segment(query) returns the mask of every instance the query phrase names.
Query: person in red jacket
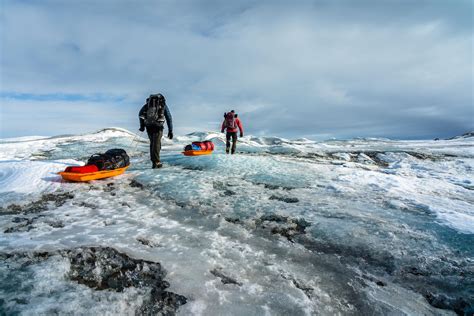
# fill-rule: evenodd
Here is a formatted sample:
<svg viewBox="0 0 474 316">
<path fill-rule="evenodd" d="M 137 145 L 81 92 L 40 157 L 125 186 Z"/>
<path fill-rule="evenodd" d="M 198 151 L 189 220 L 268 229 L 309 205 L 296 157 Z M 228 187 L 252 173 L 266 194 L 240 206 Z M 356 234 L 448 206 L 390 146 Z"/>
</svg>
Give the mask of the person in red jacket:
<svg viewBox="0 0 474 316">
<path fill-rule="evenodd" d="M 230 141 L 232 137 L 232 143 L 231 154 L 234 154 L 236 150 L 237 134 L 238 130 L 240 130 L 240 137 L 243 137 L 243 129 L 242 124 L 240 120 L 234 110 L 224 114 L 224 121 L 222 124 L 221 130 L 222 134 L 226 129 L 226 152 L 228 155 L 231 146 Z"/>
</svg>

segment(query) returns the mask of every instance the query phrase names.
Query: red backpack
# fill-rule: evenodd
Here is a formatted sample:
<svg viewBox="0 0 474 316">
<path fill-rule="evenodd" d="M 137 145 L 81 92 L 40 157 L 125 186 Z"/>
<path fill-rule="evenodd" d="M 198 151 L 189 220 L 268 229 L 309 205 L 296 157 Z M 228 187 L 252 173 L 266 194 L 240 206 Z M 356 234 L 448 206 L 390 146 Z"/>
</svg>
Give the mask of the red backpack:
<svg viewBox="0 0 474 316">
<path fill-rule="evenodd" d="M 225 127 L 229 129 L 235 129 L 237 127 L 235 118 L 235 114 L 231 112 L 230 112 L 225 115 Z"/>
</svg>

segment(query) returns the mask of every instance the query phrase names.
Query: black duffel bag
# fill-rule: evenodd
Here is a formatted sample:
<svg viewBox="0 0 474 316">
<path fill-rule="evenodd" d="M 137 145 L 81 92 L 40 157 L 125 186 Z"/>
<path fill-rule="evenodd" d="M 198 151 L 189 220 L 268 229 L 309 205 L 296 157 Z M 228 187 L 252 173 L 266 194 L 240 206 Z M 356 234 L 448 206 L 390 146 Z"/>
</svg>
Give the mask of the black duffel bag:
<svg viewBox="0 0 474 316">
<path fill-rule="evenodd" d="M 98 153 L 91 156 L 86 164 L 88 165 L 92 164 L 97 166 L 99 170 L 111 170 L 128 166 L 130 164 L 130 160 L 128 155 L 125 150 L 121 149 L 112 149 L 102 154 Z"/>
<path fill-rule="evenodd" d="M 125 150 L 121 149 L 111 149 L 106 152 L 105 155 L 107 155 L 111 158 L 115 168 L 114 169 L 118 168 L 122 168 L 128 166 L 130 163 L 130 159 L 128 155 Z"/>
</svg>

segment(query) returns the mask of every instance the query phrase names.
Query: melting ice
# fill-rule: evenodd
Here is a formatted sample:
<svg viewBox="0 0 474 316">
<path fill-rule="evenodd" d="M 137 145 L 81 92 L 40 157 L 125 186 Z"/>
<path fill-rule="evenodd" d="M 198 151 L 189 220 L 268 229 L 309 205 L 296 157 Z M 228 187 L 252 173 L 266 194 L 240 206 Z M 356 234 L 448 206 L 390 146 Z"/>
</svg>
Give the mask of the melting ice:
<svg viewBox="0 0 474 316">
<path fill-rule="evenodd" d="M 102 313 L 121 314 L 156 312 L 202 315 L 415 314 L 471 314 L 474 303 L 474 137 L 435 141 L 396 141 L 376 139 L 319 142 L 266 137 L 245 137 L 239 140 L 237 156 L 225 156 L 223 135 L 215 133 L 195 133 L 165 141 L 162 153 L 165 167 L 159 170 L 150 170 L 146 141 L 123 129 L 107 129 L 85 135 L 4 139 L 0 143 L 0 314 Z M 116 178 L 82 184 L 63 182 L 56 173 L 69 165 L 81 165 L 91 154 L 117 147 L 126 149 L 132 156 L 132 164 L 127 173 Z M 210 139 L 218 146 L 212 156 L 184 157 L 180 152 L 188 142 Z M 161 286 L 151 286 L 149 280 L 159 280 Z"/>
</svg>

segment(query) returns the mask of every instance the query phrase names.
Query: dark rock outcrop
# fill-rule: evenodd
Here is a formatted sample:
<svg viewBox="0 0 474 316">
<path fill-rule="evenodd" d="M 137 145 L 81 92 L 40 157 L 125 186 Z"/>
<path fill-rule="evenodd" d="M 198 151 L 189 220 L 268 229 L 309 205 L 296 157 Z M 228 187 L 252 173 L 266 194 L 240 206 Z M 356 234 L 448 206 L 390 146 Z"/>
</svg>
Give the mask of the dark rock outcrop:
<svg viewBox="0 0 474 316">
<path fill-rule="evenodd" d="M 274 195 L 270 196 L 269 200 L 276 200 L 281 201 L 287 203 L 297 203 L 300 201 L 297 198 L 293 197 L 287 197 L 281 196 Z"/>
<path fill-rule="evenodd" d="M 125 288 L 132 287 L 140 288 L 145 287 L 151 288 L 150 297 L 146 299 L 138 312 L 141 314 L 155 314 L 159 312 L 162 315 L 170 315 L 174 314 L 178 307 L 186 303 L 186 297 L 164 290 L 170 286 L 168 282 L 164 280 L 165 272 L 159 263 L 131 258 L 124 254 L 119 252 L 112 248 L 104 247 L 92 247 L 90 248 L 78 248 L 66 252 L 71 264 L 70 278 L 75 281 L 97 290 L 105 290 L 107 289 L 122 292 Z"/>
<path fill-rule="evenodd" d="M 292 218 L 275 214 L 271 214 L 267 215 L 263 215 L 255 221 L 255 225 L 260 228 L 268 230 L 269 229 L 272 234 L 277 234 L 282 236 L 293 242 L 296 236 L 305 234 L 305 231 L 307 227 L 311 226 L 311 224 L 305 220 L 301 218 Z"/>
<path fill-rule="evenodd" d="M 224 284 L 232 284 L 240 286 L 242 285 L 242 283 L 233 278 L 226 275 L 222 272 L 222 269 L 218 268 L 216 268 L 212 270 L 211 269 L 210 273 L 215 276 L 221 279 L 221 282 Z"/>
<path fill-rule="evenodd" d="M 138 188 L 143 190 L 144 189 L 144 185 L 136 180 L 134 179 L 132 180 L 131 180 L 129 184 L 131 187 Z"/>
<path fill-rule="evenodd" d="M 138 315 L 175 315 L 179 306 L 185 304 L 187 300 L 184 296 L 166 291 L 170 284 L 164 279 L 166 274 L 160 263 L 133 258 L 112 248 L 106 247 L 82 247 L 74 249 L 50 252 L 32 253 L 16 253 L 10 254 L 0 253 L 0 260 L 19 262 L 22 268 L 27 266 L 37 264 L 57 255 L 67 258 L 70 262 L 70 270 L 67 275 L 70 280 L 87 286 L 95 290 L 121 292 L 130 287 L 147 289 L 142 305 L 134 312 Z"/>
<path fill-rule="evenodd" d="M 47 210 L 49 206 L 59 207 L 65 204 L 67 200 L 73 199 L 74 195 L 68 191 L 63 193 L 54 193 L 46 194 L 42 195 L 40 199 L 36 201 L 31 202 L 27 204 L 23 205 L 12 204 L 4 208 L 0 208 L 0 215 L 22 214 L 37 213 Z"/>
</svg>

